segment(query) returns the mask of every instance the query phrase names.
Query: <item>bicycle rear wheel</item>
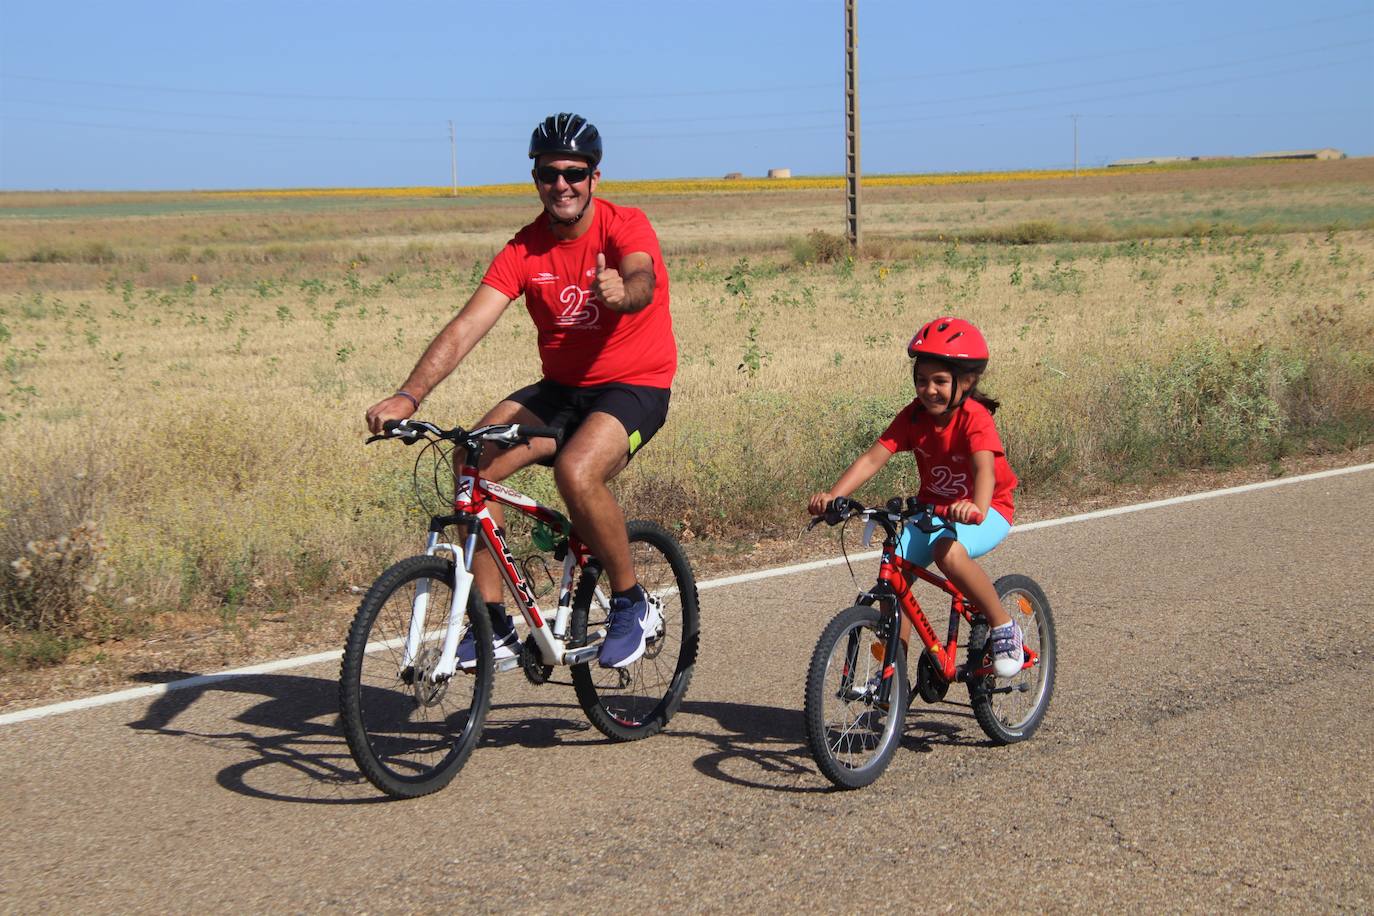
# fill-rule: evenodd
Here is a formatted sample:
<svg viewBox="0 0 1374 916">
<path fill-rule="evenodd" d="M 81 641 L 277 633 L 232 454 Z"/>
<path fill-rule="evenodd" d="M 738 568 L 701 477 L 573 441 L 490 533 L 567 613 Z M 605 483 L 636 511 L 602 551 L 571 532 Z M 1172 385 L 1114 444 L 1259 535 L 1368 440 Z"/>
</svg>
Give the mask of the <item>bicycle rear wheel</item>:
<svg viewBox="0 0 1374 916">
<path fill-rule="evenodd" d="M 1016 743 L 1030 738 L 1040 726 L 1052 697 L 1057 659 L 1054 621 L 1049 603 L 1039 585 L 1025 575 L 1008 575 L 998 579 L 994 584 L 1004 609 L 1022 627 L 1026 647 L 1038 654 L 1034 666 L 1024 668 L 1012 678 L 999 679 L 991 675 L 969 680 L 971 704 L 978 723 L 988 737 L 1000 744 Z M 978 625 L 970 639 L 969 663 L 981 667 L 986 658 L 986 625 Z"/>
<path fill-rule="evenodd" d="M 437 791 L 454 778 L 478 742 L 491 699 L 494 668 L 491 623 L 473 588 L 466 612 L 478 649 L 475 667 L 434 683 L 428 676 L 438 662 L 452 598 L 454 562 L 435 556 L 415 556 L 398 562 L 377 578 L 358 608 L 344 649 L 340 679 L 340 712 L 349 748 L 363 775 L 379 789 L 394 797 L 414 797 Z M 429 594 L 424 634 L 412 665 L 402 663 L 416 595 L 423 589 Z"/>
<path fill-rule="evenodd" d="M 838 787 L 857 788 L 873 783 L 885 770 L 901 738 L 909 695 L 906 662 L 898 640 L 896 663 L 890 676 L 883 678 L 882 647 L 888 637 L 879 609 L 857 604 L 841 612 L 825 627 L 814 650 L 807 675 L 804 716 L 809 747 L 820 771 Z"/>
<path fill-rule="evenodd" d="M 640 584 L 652 600 L 660 603 L 662 626 L 656 634 L 651 634 L 643 656 L 625 668 L 602 669 L 594 661 L 570 667 L 577 697 L 590 722 L 601 732 L 615 741 L 631 741 L 649 737 L 662 729 L 680 707 L 691 680 L 699 642 L 699 612 L 695 580 L 685 554 L 678 542 L 663 527 L 647 521 L 630 521 L 627 526 L 632 562 Z M 608 624 L 610 588 L 602 569 L 590 564 L 580 579 L 573 602 L 569 634 L 577 645 Z"/>
</svg>

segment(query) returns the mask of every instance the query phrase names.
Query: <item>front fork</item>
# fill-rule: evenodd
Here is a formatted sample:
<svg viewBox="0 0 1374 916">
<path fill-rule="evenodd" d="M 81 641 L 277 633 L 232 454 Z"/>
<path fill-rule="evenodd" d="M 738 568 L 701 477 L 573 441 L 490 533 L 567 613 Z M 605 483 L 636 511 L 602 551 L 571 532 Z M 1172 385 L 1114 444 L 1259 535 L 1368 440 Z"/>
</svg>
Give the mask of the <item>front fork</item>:
<svg viewBox="0 0 1374 916">
<path fill-rule="evenodd" d="M 475 533 L 467 538 L 466 550 L 451 543 L 440 542 L 440 531 L 430 530 L 426 543 L 426 554 L 432 556 L 445 552 L 454 556 L 454 579 L 445 635 L 439 659 L 427 673 L 428 679 L 435 682 L 451 677 L 457 670 L 456 651 L 465 629 L 465 613 L 474 578 L 470 570 L 472 550 L 475 545 Z M 412 603 L 412 613 L 402 663 L 402 669 L 413 666 L 426 631 L 426 621 L 430 597 L 428 578 L 418 584 Z"/>
</svg>

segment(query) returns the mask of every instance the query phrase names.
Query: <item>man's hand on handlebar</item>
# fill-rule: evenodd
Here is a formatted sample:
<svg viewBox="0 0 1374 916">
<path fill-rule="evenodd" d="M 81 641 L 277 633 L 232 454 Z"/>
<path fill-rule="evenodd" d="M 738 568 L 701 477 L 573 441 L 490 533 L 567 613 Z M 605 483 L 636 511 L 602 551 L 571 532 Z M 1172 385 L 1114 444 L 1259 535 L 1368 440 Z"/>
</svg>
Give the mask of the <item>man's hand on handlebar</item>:
<svg viewBox="0 0 1374 916">
<path fill-rule="evenodd" d="M 388 420 L 400 420 L 410 418 L 416 411 L 418 407 L 409 399 L 401 395 L 394 395 L 378 402 L 368 409 L 365 416 L 365 420 L 369 431 L 375 435 L 382 433 L 384 422 Z"/>
</svg>

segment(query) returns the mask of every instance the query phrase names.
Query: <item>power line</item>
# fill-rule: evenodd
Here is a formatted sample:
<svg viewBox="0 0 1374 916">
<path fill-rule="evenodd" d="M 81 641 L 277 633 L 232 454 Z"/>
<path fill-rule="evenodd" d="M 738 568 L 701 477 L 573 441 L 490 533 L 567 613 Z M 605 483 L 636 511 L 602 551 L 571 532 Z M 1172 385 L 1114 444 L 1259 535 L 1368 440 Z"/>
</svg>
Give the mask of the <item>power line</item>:
<svg viewBox="0 0 1374 916">
<path fill-rule="evenodd" d="M 1015 97 L 1156 79 L 1174 74 L 1197 73 L 1260 62 L 1327 52 L 1334 49 L 1372 44 L 1372 40 L 1359 40 L 1190 68 L 1155 72 L 1134 76 L 967 96 L 888 104 L 866 105 L 869 111 L 901 111 L 974 101 Z M 950 114 L 909 115 L 903 118 L 869 121 L 878 125 L 900 123 L 906 120 L 945 120 L 1033 110 L 1062 105 L 1072 105 L 1188 90 L 1364 62 L 1364 57 L 1348 60 L 1324 61 L 1308 66 L 1240 75 L 1207 82 L 1168 87 L 1153 87 L 1135 92 L 1000 108 Z M 38 101 L 25 99 L 3 99 L 23 103 L 97 111 L 111 111 L 182 117 L 200 117 L 251 122 L 341 124 L 359 127 L 423 127 L 425 122 L 366 122 L 354 120 L 329 120 L 258 118 L 248 116 L 214 115 Z M 790 129 L 827 130 L 831 125 L 797 126 L 793 119 L 800 117 L 825 116 L 834 117 L 841 113 L 836 107 L 818 109 L 759 112 L 703 117 L 680 117 L 635 120 L 632 125 L 712 123 L 744 120 L 753 123 L 768 119 L 788 119 Z M 216 132 L 182 128 L 151 128 L 34 118 L 10 117 L 15 120 L 115 129 L 137 130 L 141 129 L 209 135 L 251 136 L 272 139 L 272 135 Z M 323 139 L 429 142 L 428 138 L 359 138 L 319 137 Z M 497 137 L 464 137 L 465 142 L 508 142 L 508 136 Z M 472 126 L 506 128 L 509 122 L 467 122 Z M 755 134 L 759 129 L 739 131 L 716 131 L 705 135 Z M 664 139 L 660 136 L 623 136 L 619 139 Z M 282 139 L 311 139 L 290 134 Z"/>
<path fill-rule="evenodd" d="M 67 79 L 14 73 L 0 73 L 0 78 L 51 84 L 174 94 L 285 100 L 372 103 L 427 103 L 448 105 L 465 102 L 499 104 L 545 102 L 547 95 L 518 97 L 476 96 L 367 96 L 192 88 L 177 86 Z M 1295 23 L 1198 38 L 1176 44 L 1056 58 L 990 67 L 910 74 L 866 79 L 866 84 L 923 80 L 1035 68 L 1104 59 L 1115 59 L 1131 54 L 1153 53 L 1197 45 L 1209 45 L 1230 39 L 1272 32 L 1290 32 L 1296 29 L 1370 16 L 1374 11 L 1362 10 L 1348 15 L 1302 20 Z M 664 99 L 772 94 L 783 92 L 833 90 L 834 82 L 645 93 L 624 93 L 578 96 L 585 101 L 614 100 L 660 100 Z M 1292 54 L 1313 53 L 1321 49 L 1309 49 Z"/>
</svg>

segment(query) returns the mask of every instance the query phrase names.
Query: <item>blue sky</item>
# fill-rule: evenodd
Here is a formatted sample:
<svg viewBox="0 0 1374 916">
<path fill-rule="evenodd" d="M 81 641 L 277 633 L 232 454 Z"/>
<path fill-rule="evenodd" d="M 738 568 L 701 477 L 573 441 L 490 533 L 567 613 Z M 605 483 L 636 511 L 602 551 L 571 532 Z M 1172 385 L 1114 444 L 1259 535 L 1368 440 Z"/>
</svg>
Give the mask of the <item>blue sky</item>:
<svg viewBox="0 0 1374 916">
<path fill-rule="evenodd" d="M 447 185 L 450 180 L 449 120 L 454 121 L 460 185 L 526 180 L 528 133 L 545 114 L 572 109 L 592 119 L 606 138 L 606 178 L 714 176 L 788 166 L 796 175 L 843 172 L 843 0 L 698 0 L 694 2 L 529 0 L 365 3 L 293 0 L 70 2 L 66 0 L 0 0 L 0 189 L 150 189 Z M 1079 163 L 1086 167 L 1140 155 L 1223 155 L 1330 146 L 1354 155 L 1374 155 L 1374 0 L 1299 4 L 1261 0 L 925 3 L 908 0 L 858 0 L 862 170 L 867 174 L 1072 166 L 1076 115 Z"/>
</svg>

